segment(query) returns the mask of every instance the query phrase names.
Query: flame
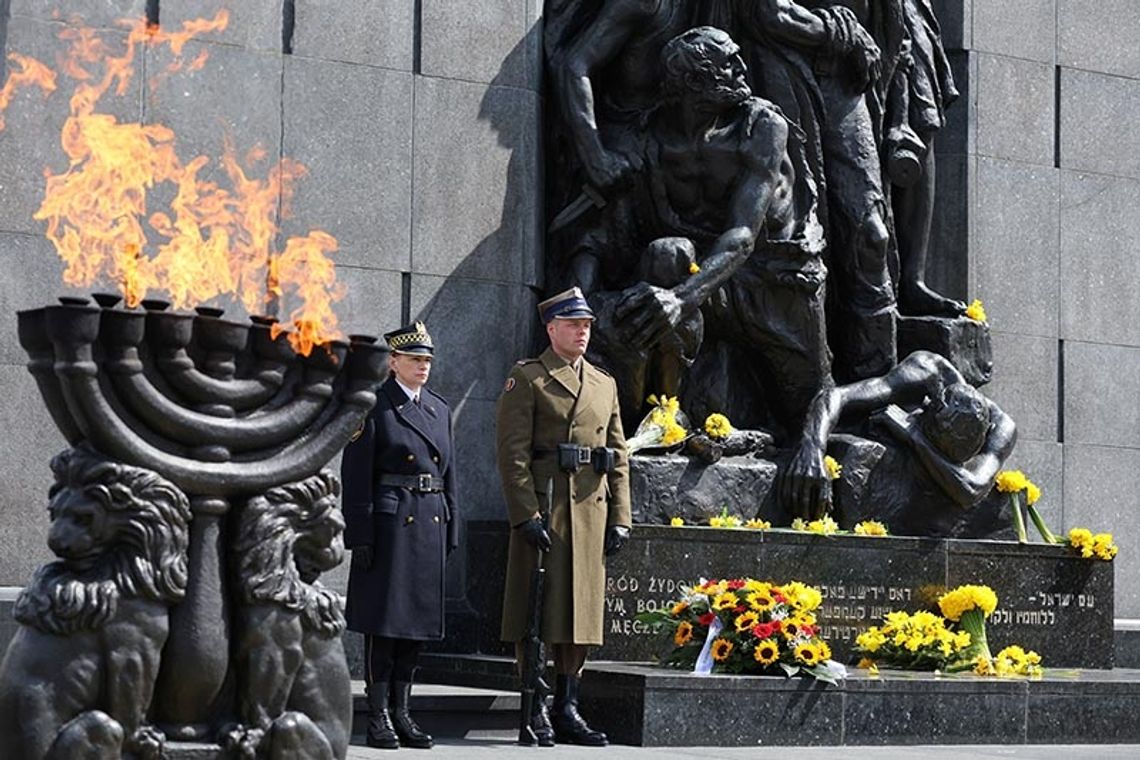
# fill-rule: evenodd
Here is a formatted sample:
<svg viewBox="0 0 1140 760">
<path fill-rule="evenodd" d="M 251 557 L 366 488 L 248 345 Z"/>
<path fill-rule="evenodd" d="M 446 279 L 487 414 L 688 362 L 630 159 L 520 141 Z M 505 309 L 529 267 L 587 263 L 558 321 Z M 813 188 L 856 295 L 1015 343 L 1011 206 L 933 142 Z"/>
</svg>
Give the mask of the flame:
<svg viewBox="0 0 1140 760">
<path fill-rule="evenodd" d="M 13 52 L 8 54 L 7 59 L 11 65 L 11 69 L 8 79 L 0 90 L 0 132 L 5 128 L 4 112 L 18 88 L 34 85 L 40 87 L 45 96 L 55 91 L 56 87 L 56 74 L 50 69 L 38 60 Z"/>
<path fill-rule="evenodd" d="M 65 263 L 64 282 L 82 288 L 107 279 L 117 283 L 128 306 L 135 307 L 154 290 L 164 292 L 176 308 L 186 308 L 225 294 L 238 298 L 250 313 L 266 313 L 286 300 L 289 304 L 289 341 L 302 354 L 339 336 L 332 304 L 345 294 L 329 255 L 338 249 L 335 237 L 319 229 L 287 240 L 279 251 L 279 219 L 287 217 L 296 182 L 308 173 L 304 165 L 285 157 L 267 166 L 260 178 L 250 168 L 265 161 L 267 150 L 257 145 L 240 160 L 228 136 L 219 163 L 226 181 L 202 180 L 209 156 L 180 157 L 174 130 L 161 124 L 128 123 L 97 109 L 105 94 L 128 95 L 139 50 L 166 48 L 173 59 L 148 85 L 179 71 L 196 71 L 206 64 L 209 52 L 185 47 L 194 37 L 227 28 L 228 14 L 224 9 L 211 18 L 184 22 L 180 30 L 169 31 L 141 20 L 125 21 L 126 37 L 112 45 L 89 27 L 68 27 L 59 33 L 67 49 L 57 62 L 58 73 L 71 81 L 70 110 L 59 139 L 70 165 L 58 175 L 45 169 L 45 196 L 33 218 L 46 223 L 45 233 Z M 18 87 L 36 84 L 49 94 L 55 90 L 57 73 L 34 60 L 13 54 L 12 74 L 0 94 L 0 112 Z M 172 187 L 173 197 L 166 209 L 148 209 L 156 186 Z"/>
</svg>

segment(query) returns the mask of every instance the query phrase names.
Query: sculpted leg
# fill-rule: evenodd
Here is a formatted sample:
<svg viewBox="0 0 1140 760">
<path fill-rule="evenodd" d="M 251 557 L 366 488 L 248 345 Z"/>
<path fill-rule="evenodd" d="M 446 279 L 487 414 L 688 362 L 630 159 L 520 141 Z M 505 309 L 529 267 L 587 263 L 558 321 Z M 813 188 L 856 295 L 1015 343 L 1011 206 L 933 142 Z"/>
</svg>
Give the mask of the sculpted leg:
<svg viewBox="0 0 1140 760">
<path fill-rule="evenodd" d="M 325 736 L 312 720 L 301 712 L 286 712 L 273 722 L 269 739 L 270 745 L 269 760 L 335 760 L 335 755 Z"/>
</svg>

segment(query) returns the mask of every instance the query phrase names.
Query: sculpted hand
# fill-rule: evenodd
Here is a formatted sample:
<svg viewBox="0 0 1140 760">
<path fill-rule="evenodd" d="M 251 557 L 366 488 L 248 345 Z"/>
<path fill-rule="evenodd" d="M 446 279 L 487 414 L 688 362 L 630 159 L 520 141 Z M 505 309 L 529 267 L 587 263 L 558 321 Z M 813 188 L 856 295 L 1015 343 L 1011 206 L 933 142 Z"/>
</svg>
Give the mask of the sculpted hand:
<svg viewBox="0 0 1140 760">
<path fill-rule="evenodd" d="M 619 525 L 608 526 L 606 531 L 604 547 L 604 555 L 609 556 L 620 550 L 628 540 L 630 536 L 630 527 Z"/>
<path fill-rule="evenodd" d="M 781 480 L 779 495 L 781 501 L 789 506 L 794 514 L 805 519 L 817 519 L 831 510 L 832 504 L 832 491 L 830 475 L 824 463 L 823 451 L 806 441 L 800 446 L 787 467 Z"/>
<path fill-rule="evenodd" d="M 912 443 L 915 433 L 918 429 L 917 422 L 917 413 L 908 413 L 901 408 L 894 404 L 890 404 L 880 412 L 876 413 L 872 418 L 876 422 L 882 424 L 893 437 L 901 443 Z"/>
<path fill-rule="evenodd" d="M 549 551 L 552 546 L 552 541 L 548 532 L 539 518 L 535 517 L 528 521 L 519 525 L 516 529 L 525 540 L 532 546 L 543 552 Z"/>
<path fill-rule="evenodd" d="M 620 323 L 622 333 L 635 348 L 650 348 L 658 342 L 682 320 L 684 305 L 680 298 L 671 290 L 657 287 L 642 282 L 626 290 L 615 309 L 615 320 Z"/>
<path fill-rule="evenodd" d="M 587 174 L 596 188 L 604 190 L 619 183 L 635 169 L 628 159 L 622 155 L 611 151 L 603 150 L 599 155 L 586 163 Z"/>
<path fill-rule="evenodd" d="M 373 552 L 373 547 L 369 544 L 352 548 L 351 566 L 361 571 L 367 571 L 372 565 L 374 557 Z"/>
</svg>

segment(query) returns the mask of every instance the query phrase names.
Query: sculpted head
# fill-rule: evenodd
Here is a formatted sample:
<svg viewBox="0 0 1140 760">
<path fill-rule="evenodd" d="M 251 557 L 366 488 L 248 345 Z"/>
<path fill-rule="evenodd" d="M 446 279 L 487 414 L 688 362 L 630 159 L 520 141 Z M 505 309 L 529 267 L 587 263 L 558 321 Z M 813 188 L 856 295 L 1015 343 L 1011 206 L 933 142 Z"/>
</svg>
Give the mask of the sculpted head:
<svg viewBox="0 0 1140 760">
<path fill-rule="evenodd" d="M 966 383 L 955 383 L 944 388 L 941 394 L 929 401 L 920 418 L 923 432 L 927 439 L 953 462 L 960 463 L 967 461 L 978 453 L 984 444 L 991 424 L 989 404 L 982 394 Z"/>
<path fill-rule="evenodd" d="M 41 567 L 17 602 L 16 616 L 21 622 L 55 634 L 98 629 L 115 614 L 120 597 L 134 597 L 167 604 L 183 599 L 188 584 L 189 500 L 176 486 L 150 470 L 119 464 L 77 447 L 58 454 L 50 464 L 56 480 L 50 491 L 48 545 L 60 560 Z"/>
<path fill-rule="evenodd" d="M 739 47 L 726 32 L 714 27 L 703 26 L 691 29 L 679 35 L 666 44 L 661 53 L 661 63 L 663 71 L 662 89 L 665 100 L 687 100 L 717 109 L 723 109 L 742 103 L 752 95 L 745 77 L 747 69 L 739 54 Z"/>
</svg>

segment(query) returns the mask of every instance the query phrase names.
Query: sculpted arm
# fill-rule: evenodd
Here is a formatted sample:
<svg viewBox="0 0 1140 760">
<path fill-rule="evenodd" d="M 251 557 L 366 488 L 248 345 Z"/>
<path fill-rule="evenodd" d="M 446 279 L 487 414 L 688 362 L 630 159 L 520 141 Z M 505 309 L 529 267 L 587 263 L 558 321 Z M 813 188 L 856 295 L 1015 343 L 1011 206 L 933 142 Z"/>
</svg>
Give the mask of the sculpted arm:
<svg viewBox="0 0 1140 760">
<path fill-rule="evenodd" d="M 576 36 L 560 63 L 556 63 L 554 80 L 562 110 L 579 155 L 591 180 L 602 188 L 613 183 L 630 168 L 622 158 L 607 151 L 600 138 L 596 119 L 594 85 L 591 77 L 602 67 L 617 57 L 640 23 L 650 17 L 657 3 L 644 0 L 610 0 L 602 4 L 596 18 Z"/>
<path fill-rule="evenodd" d="M 752 254 L 758 240 L 762 237 L 770 205 L 781 178 L 781 166 L 787 155 L 788 126 L 782 118 L 765 114 L 753 127 L 751 138 L 741 155 L 747 169 L 732 196 L 727 228 L 715 241 L 701 265 L 701 271 L 683 282 L 676 289 L 677 295 L 689 310 L 699 308 L 737 269 Z"/>
<path fill-rule="evenodd" d="M 746 23 L 760 28 L 769 36 L 796 47 L 805 48 L 813 48 L 825 45 L 829 37 L 823 19 L 793 0 L 754 0 L 752 10 L 746 17 Z"/>
<path fill-rule="evenodd" d="M 991 426 L 982 449 L 975 457 L 962 464 L 956 464 L 948 460 L 927 440 L 917 425 L 911 425 L 910 442 L 917 457 L 929 474 L 960 507 L 967 508 L 975 504 L 990 491 L 997 473 L 1011 452 L 1016 442 L 1016 427 L 1012 419 L 994 403 L 990 401 Z"/>
<path fill-rule="evenodd" d="M 535 406 L 533 388 L 521 367 L 516 365 L 511 371 L 508 381 L 508 389 L 504 390 L 498 402 L 496 419 L 497 461 L 504 497 L 507 505 L 510 524 L 514 527 L 522 524 L 539 515 L 539 506 L 532 473 L 534 414 Z"/>
</svg>

